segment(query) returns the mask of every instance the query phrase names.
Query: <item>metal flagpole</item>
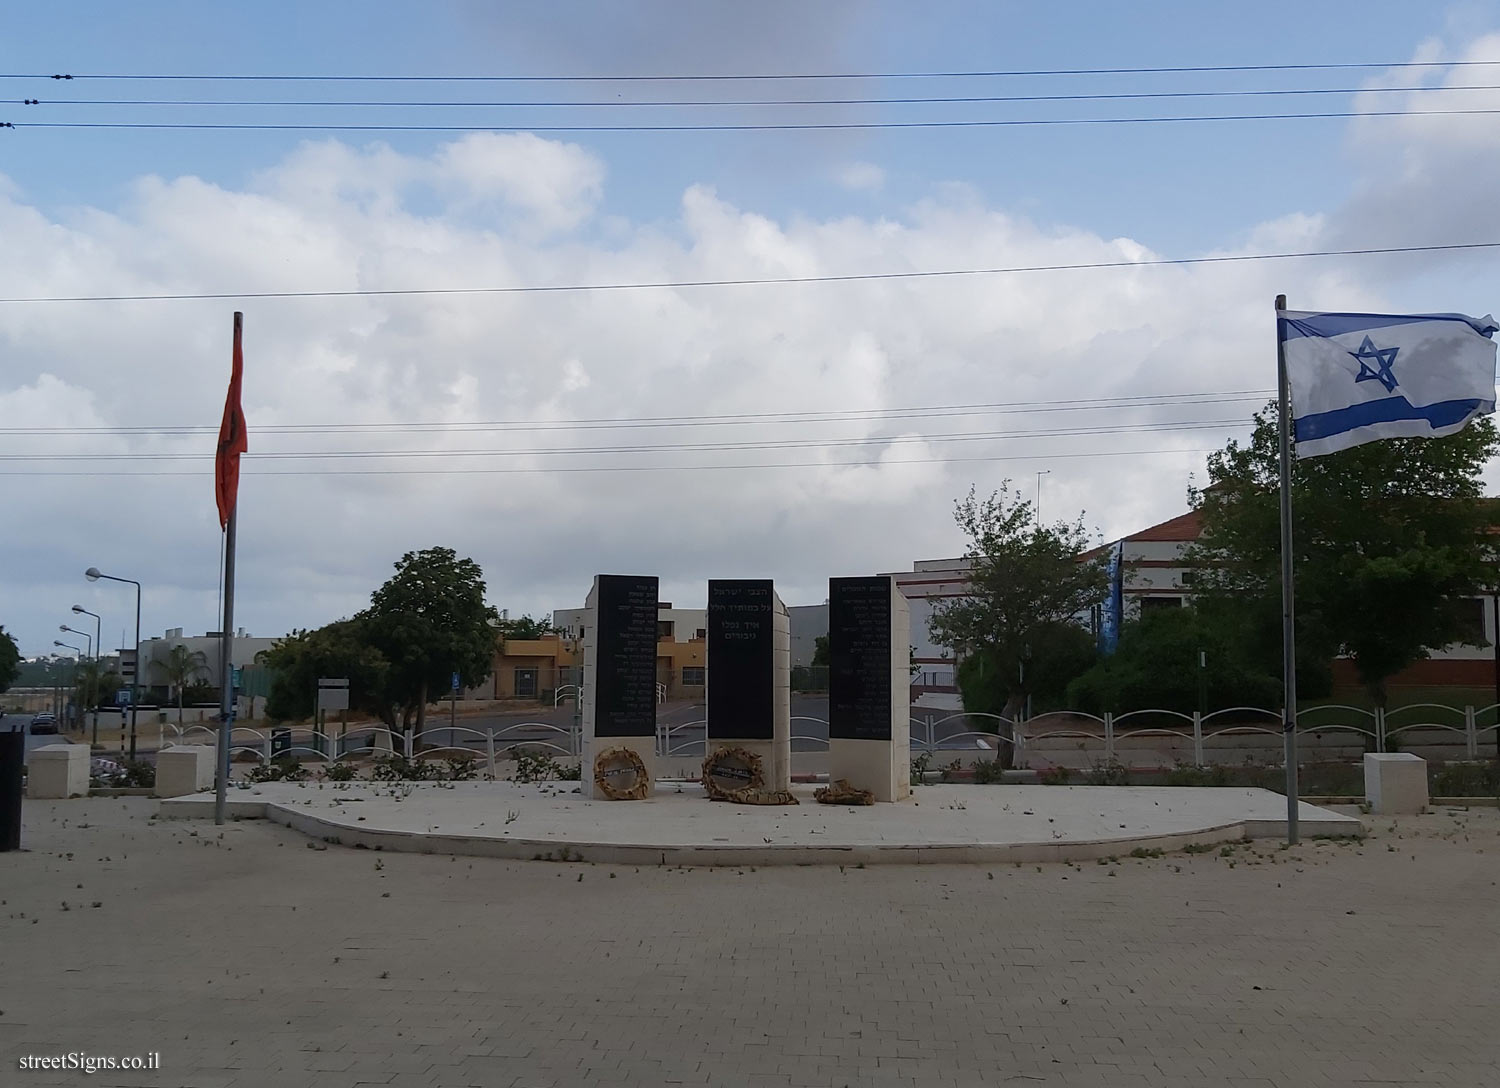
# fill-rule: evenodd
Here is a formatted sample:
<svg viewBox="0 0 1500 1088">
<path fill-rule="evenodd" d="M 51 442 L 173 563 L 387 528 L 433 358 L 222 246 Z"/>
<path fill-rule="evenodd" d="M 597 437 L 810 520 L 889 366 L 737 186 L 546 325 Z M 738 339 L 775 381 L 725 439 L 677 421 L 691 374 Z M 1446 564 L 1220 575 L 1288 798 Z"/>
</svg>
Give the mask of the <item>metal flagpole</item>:
<svg viewBox="0 0 1500 1088">
<path fill-rule="evenodd" d="M 227 784 L 230 771 L 230 743 L 234 706 L 232 658 L 237 506 L 237 501 L 231 506 L 225 528 L 224 549 L 224 589 L 221 652 L 221 709 L 216 761 L 215 790 L 215 824 L 225 824 L 226 814 Z M 240 354 L 243 318 L 241 312 L 235 312 L 233 320 L 233 340 L 235 357 Z"/>
<path fill-rule="evenodd" d="M 1279 466 L 1284 695 L 1283 722 L 1287 809 L 1287 840 L 1289 845 L 1298 844 L 1298 774 L 1296 728 L 1297 719 L 1291 481 L 1291 409 L 1281 316 L 1286 309 L 1286 296 L 1278 295 L 1275 300 L 1277 326 Z"/>
</svg>

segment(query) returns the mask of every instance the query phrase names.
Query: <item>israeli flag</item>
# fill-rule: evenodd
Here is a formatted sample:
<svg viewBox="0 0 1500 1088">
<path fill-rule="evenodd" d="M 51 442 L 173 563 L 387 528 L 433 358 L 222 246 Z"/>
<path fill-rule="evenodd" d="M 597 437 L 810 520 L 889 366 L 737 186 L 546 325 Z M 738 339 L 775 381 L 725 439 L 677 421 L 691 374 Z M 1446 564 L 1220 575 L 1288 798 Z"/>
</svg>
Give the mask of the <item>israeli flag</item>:
<svg viewBox="0 0 1500 1088">
<path fill-rule="evenodd" d="M 1296 457 L 1320 456 L 1372 441 L 1400 437 L 1439 437 L 1456 433 L 1477 416 L 1495 411 L 1496 323 L 1492 316 L 1477 318 L 1459 314 L 1393 315 L 1280 311 L 1278 324 L 1291 396 Z"/>
</svg>

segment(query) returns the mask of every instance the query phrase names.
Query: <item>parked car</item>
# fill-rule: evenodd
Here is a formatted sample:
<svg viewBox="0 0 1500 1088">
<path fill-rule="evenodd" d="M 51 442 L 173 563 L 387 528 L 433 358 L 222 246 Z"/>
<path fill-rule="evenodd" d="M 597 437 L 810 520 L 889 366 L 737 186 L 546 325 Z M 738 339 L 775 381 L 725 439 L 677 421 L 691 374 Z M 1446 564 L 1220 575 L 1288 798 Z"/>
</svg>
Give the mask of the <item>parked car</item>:
<svg viewBox="0 0 1500 1088">
<path fill-rule="evenodd" d="M 55 715 L 49 712 L 42 712 L 33 716 L 30 727 L 30 734 L 35 735 L 46 735 L 59 733 Z"/>
</svg>

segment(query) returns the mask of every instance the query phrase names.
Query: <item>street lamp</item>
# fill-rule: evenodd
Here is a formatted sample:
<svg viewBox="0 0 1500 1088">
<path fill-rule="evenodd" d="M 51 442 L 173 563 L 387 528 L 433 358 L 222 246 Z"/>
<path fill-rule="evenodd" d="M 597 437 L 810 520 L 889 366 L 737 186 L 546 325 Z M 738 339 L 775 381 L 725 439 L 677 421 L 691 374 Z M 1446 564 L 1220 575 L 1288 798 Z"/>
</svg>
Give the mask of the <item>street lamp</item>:
<svg viewBox="0 0 1500 1088">
<path fill-rule="evenodd" d="M 1051 470 L 1044 470 L 1037 471 L 1036 498 L 1034 513 L 1038 532 L 1041 528 L 1040 503 L 1042 476 L 1051 473 Z"/>
<path fill-rule="evenodd" d="M 77 661 L 83 657 L 84 651 L 82 648 L 56 640 L 54 640 L 53 646 L 58 647 L 67 648 L 73 650 L 78 656 L 75 660 L 74 681 L 76 685 L 77 678 Z M 65 712 L 66 708 L 66 702 L 63 703 L 57 707 L 60 719 L 66 722 L 67 716 Z"/>
<path fill-rule="evenodd" d="M 59 626 L 59 632 L 68 632 L 83 635 L 86 640 L 86 648 L 83 652 L 85 657 L 89 659 L 93 659 L 93 637 L 90 633 L 72 628 L 65 624 Z M 62 645 L 59 642 L 54 644 Z"/>
<path fill-rule="evenodd" d="M 130 760 L 134 761 L 136 757 L 138 688 L 141 668 L 139 655 L 140 633 L 141 587 L 139 581 L 104 574 L 94 567 L 90 567 L 84 574 L 89 581 L 103 579 L 135 585 L 136 594 L 135 646 L 131 680 Z"/>
<path fill-rule="evenodd" d="M 96 628 L 93 645 L 95 651 L 96 681 L 103 678 L 99 675 L 98 664 L 99 658 L 102 654 L 101 619 L 99 615 L 75 604 L 71 609 L 72 613 L 89 615 L 96 619 Z M 96 690 L 93 694 L 93 731 L 92 744 L 97 747 L 98 741 L 98 718 L 99 714 L 98 703 L 101 692 Z"/>
</svg>

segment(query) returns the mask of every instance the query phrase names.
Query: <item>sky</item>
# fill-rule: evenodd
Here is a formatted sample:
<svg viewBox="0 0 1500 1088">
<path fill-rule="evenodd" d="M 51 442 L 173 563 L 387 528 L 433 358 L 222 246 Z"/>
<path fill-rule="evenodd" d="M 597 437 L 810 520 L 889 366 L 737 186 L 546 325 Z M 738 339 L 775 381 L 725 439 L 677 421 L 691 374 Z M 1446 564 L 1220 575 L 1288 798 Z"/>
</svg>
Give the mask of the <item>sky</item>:
<svg viewBox="0 0 1500 1088">
<path fill-rule="evenodd" d="M 1493 197 L 1500 114 L 1500 94 L 1500 1 L 1286 5 L 789 2 L 398 3 L 230 6 L 142 2 L 27 6 L 8 14 L 1 63 L 0 157 L 0 620 L 28 656 L 51 652 L 74 603 L 101 614 L 107 648 L 131 637 L 132 588 L 82 578 L 88 566 L 142 583 L 142 636 L 218 629 L 220 542 L 211 461 L 228 376 L 232 311 L 245 311 L 245 408 L 251 444 L 241 480 L 236 625 L 264 637 L 357 612 L 405 551 L 447 545 L 483 566 L 490 602 L 514 615 L 580 606 L 594 573 L 659 574 L 664 601 L 702 607 L 709 577 L 772 577 L 787 604 L 821 603 L 829 577 L 909 569 L 914 561 L 962 554 L 953 501 L 1006 486 L 1107 541 L 1181 513 L 1210 451 L 1241 435 L 1274 386 L 1274 295 L 1303 310 L 1500 311 L 1500 281 L 1493 249 L 1152 266 L 1143 261 L 1500 242 Z M 814 283 L 807 278 L 1103 264 L 1126 266 Z M 1341 116 L 1140 123 L 1141 118 L 1299 113 Z M 300 293 L 477 288 L 511 291 L 387 296 Z M 790 279 L 797 283 L 680 286 L 704 281 Z M 44 300 L 209 294 L 214 299 Z"/>
</svg>

